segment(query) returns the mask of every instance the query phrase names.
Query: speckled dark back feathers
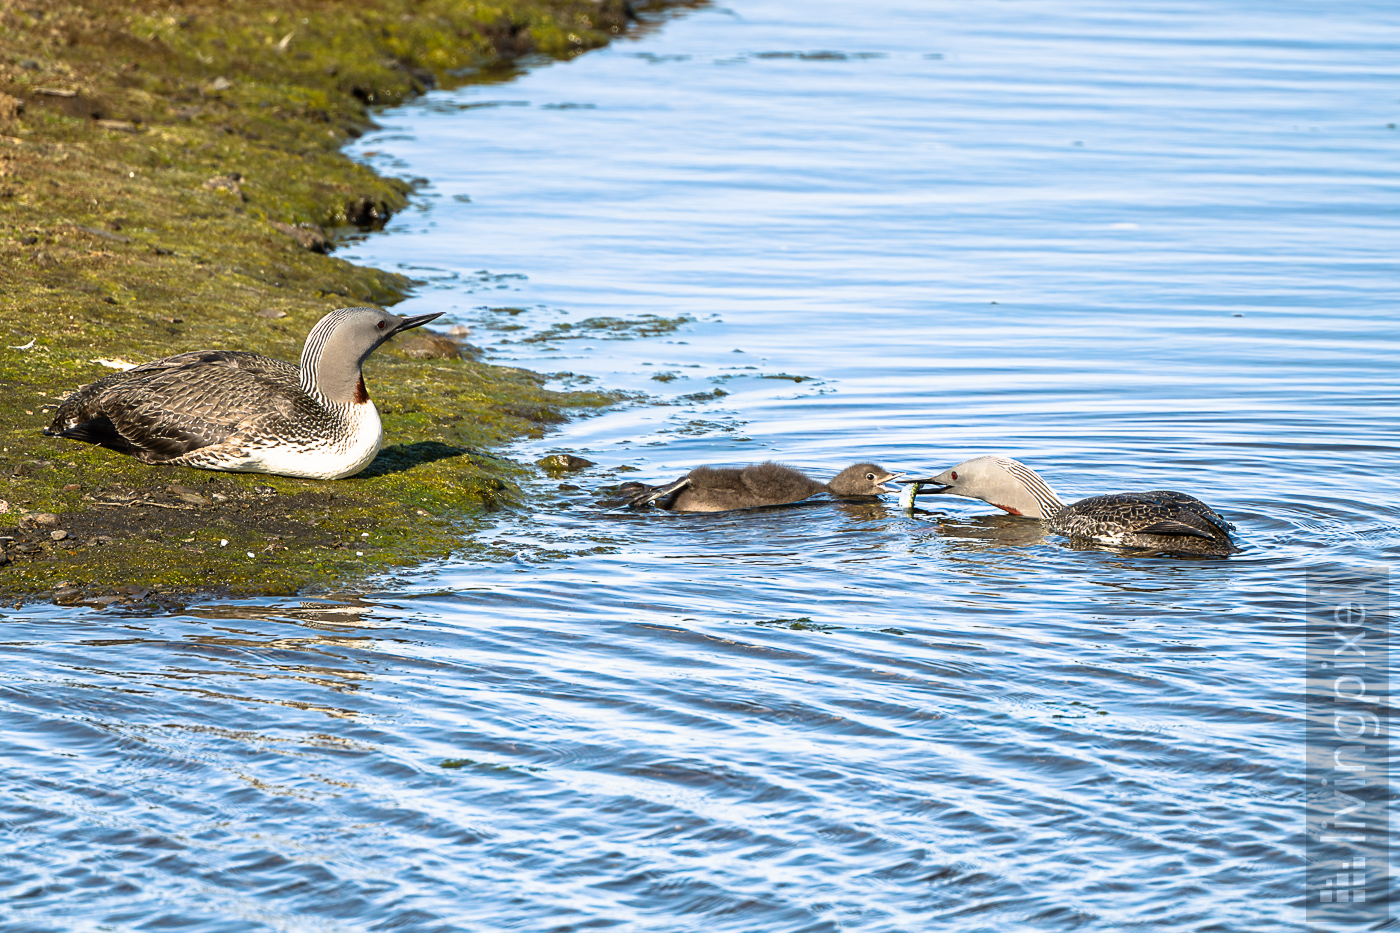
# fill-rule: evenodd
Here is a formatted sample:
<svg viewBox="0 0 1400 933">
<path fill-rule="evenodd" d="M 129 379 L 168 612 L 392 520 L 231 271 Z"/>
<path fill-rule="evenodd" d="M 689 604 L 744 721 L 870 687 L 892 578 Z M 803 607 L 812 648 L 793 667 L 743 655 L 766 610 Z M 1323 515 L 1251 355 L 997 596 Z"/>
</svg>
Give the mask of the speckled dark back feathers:
<svg viewBox="0 0 1400 933">
<path fill-rule="evenodd" d="M 1171 549 L 1197 551 L 1206 553 L 1235 551 L 1230 536 L 1233 526 L 1201 500 L 1179 492 L 1159 490 L 1147 492 L 1111 494 L 1088 497 L 1064 508 L 1050 519 L 1050 530 L 1073 537 L 1101 538 L 1113 535 L 1134 535 L 1149 539 L 1160 538 L 1162 546 L 1172 545 Z M 1139 545 L 1149 546 L 1154 542 L 1146 540 Z"/>
<path fill-rule="evenodd" d="M 195 351 L 155 361 L 104 378 L 72 394 L 60 405 L 47 433 L 102 445 L 153 464 L 173 459 L 195 449 L 222 443 L 237 429 L 273 435 L 292 430 L 293 419 L 302 433 L 310 426 L 333 423 L 329 413 L 303 392 L 297 366 L 258 354 L 238 351 Z"/>
</svg>

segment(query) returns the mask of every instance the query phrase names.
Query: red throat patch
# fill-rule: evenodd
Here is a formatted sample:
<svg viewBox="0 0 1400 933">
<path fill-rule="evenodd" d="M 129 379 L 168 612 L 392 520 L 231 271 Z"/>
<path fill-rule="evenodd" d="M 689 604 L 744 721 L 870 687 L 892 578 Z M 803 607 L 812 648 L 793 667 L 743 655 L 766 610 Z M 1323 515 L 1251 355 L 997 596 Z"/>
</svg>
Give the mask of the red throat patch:
<svg viewBox="0 0 1400 933">
<path fill-rule="evenodd" d="M 992 502 L 991 504 L 1000 509 L 1008 513 L 1019 516 L 1024 514 L 1021 511 L 1007 506 Z"/>
<path fill-rule="evenodd" d="M 353 401 L 357 404 L 362 404 L 369 401 L 369 396 L 362 375 L 357 384 Z"/>
</svg>

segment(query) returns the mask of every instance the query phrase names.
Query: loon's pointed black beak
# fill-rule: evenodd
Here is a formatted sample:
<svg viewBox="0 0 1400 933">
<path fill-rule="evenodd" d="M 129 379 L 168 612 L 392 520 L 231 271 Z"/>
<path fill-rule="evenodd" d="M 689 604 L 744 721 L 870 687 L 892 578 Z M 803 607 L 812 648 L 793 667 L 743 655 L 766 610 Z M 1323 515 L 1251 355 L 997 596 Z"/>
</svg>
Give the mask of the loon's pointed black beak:
<svg viewBox="0 0 1400 933">
<path fill-rule="evenodd" d="M 933 478 L 915 478 L 913 479 L 900 479 L 897 481 L 906 486 L 914 486 L 918 487 L 916 494 L 922 494 L 929 495 L 942 493 L 953 487 L 940 483 Z"/>
<path fill-rule="evenodd" d="M 404 318 L 395 328 L 386 335 L 386 338 L 402 332 L 411 329 L 421 326 L 441 316 L 446 312 L 435 312 L 432 313 L 408 317 Z"/>
</svg>

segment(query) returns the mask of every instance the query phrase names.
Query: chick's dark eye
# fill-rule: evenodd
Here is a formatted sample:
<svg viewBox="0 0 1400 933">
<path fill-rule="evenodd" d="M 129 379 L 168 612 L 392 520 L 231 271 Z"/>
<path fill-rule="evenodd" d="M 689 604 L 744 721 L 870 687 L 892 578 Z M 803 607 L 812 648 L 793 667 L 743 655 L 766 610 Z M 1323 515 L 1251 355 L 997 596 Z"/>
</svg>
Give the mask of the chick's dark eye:
<svg viewBox="0 0 1400 933">
<path fill-rule="evenodd" d="M 875 474 L 871 473 L 867 473 L 865 478 L 870 481 L 873 481 L 875 478 Z"/>
<path fill-rule="evenodd" d="M 954 481 L 958 479 L 958 475 L 956 471 L 952 471 L 954 472 L 951 472 L 951 477 Z"/>
<path fill-rule="evenodd" d="M 381 320 L 377 325 L 377 328 L 383 330 L 386 326 L 386 322 Z"/>
</svg>

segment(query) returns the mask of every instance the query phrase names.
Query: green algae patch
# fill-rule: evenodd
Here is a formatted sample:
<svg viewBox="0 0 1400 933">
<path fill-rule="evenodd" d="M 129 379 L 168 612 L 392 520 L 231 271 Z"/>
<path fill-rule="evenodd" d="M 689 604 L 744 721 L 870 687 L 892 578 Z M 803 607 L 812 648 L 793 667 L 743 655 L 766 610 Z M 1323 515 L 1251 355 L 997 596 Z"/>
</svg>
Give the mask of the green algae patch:
<svg viewBox="0 0 1400 933">
<path fill-rule="evenodd" d="M 496 763 L 482 762 L 467 758 L 456 758 L 442 760 L 437 767 L 451 770 L 470 769 L 488 772 L 535 773 L 544 771 L 544 767 L 532 766 L 514 766 Z"/>
<path fill-rule="evenodd" d="M 586 338 L 620 340 L 660 336 L 673 333 L 684 324 L 694 322 L 694 318 L 689 315 L 668 318 L 647 314 L 634 318 L 596 317 L 585 319 L 576 323 L 562 323 L 556 324 L 541 332 L 522 339 L 521 343 L 537 343 Z"/>
<path fill-rule="evenodd" d="M 62 396 L 123 366 L 190 350 L 241 348 L 295 362 L 310 326 L 335 307 L 394 304 L 414 285 L 402 275 L 352 265 L 332 255 L 338 233 L 376 229 L 409 202 L 411 182 L 379 176 L 341 154 L 342 145 L 372 125 L 372 107 L 395 104 L 430 87 L 509 78 L 523 61 L 572 57 L 630 30 L 635 17 L 624 0 L 370 0 L 355 4 L 258 0 L 83 5 L 65 0 L 36 0 L 0 10 L 0 596 L 131 601 L 181 593 L 278 594 L 341 587 L 389 569 L 449 555 L 489 511 L 514 504 L 524 468 L 489 451 L 522 436 L 538 437 L 573 411 L 611 404 L 614 395 L 549 391 L 539 374 L 460 359 L 415 360 L 387 345 L 368 361 L 365 378 L 383 418 L 387 448 L 360 476 L 334 483 L 145 466 L 117 453 L 40 435 Z"/>
<path fill-rule="evenodd" d="M 827 633 L 839 630 L 839 626 L 817 623 L 808 617 L 798 617 L 796 618 L 782 618 L 756 622 L 757 626 L 771 627 L 795 631 L 808 631 L 822 633 Z"/>
<path fill-rule="evenodd" d="M 428 365 L 394 358 L 382 349 L 366 367 L 368 383 L 394 386 L 377 394 L 390 443 L 361 475 L 334 482 L 252 474 L 213 473 L 182 467 L 152 467 L 103 449 L 54 438 L 35 438 L 43 410 L 0 432 L 0 475 L 6 479 L 0 523 L 0 594 L 24 596 L 70 589 L 99 599 L 134 589 L 176 597 L 196 592 L 276 595 L 337 588 L 370 575 L 447 556 L 488 512 L 518 503 L 526 468 L 484 449 L 525 434 L 539 434 L 573 408 L 611 403 L 611 397 L 592 393 L 559 394 L 541 389 L 542 376 L 470 363 Z M 33 390 L 6 383 L 0 391 L 35 397 Z"/>
</svg>

